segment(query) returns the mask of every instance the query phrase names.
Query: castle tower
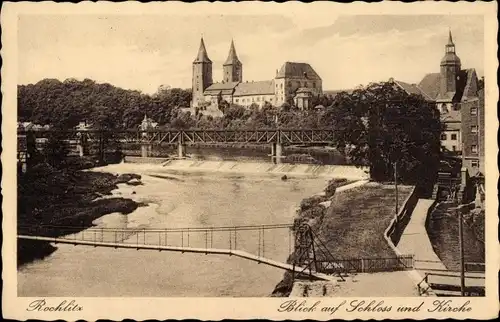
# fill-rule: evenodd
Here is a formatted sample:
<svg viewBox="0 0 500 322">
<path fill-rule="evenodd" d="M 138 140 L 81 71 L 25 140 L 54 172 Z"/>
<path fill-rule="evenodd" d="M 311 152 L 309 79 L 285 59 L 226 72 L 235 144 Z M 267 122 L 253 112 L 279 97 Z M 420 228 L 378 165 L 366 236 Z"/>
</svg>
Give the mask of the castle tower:
<svg viewBox="0 0 500 322">
<path fill-rule="evenodd" d="M 452 38 L 451 29 L 449 32 L 449 38 L 448 42 L 445 47 L 445 54 L 441 61 L 440 65 L 441 67 L 440 71 L 441 75 L 440 92 L 440 96 L 444 98 L 445 97 L 453 95 L 456 91 L 457 87 L 457 78 L 461 69 L 461 62 L 455 51 L 455 45 Z"/>
<path fill-rule="evenodd" d="M 210 86 L 213 82 L 212 75 L 212 62 L 209 58 L 206 50 L 203 38 L 201 38 L 198 54 L 196 58 L 193 63 L 192 84 L 192 106 L 195 107 L 204 100 L 203 94 L 206 88 Z"/>
<path fill-rule="evenodd" d="M 223 66 L 223 79 L 225 83 L 232 82 L 242 82 L 242 64 L 239 60 L 236 53 L 234 43 L 232 40 L 229 53 L 227 58 Z"/>
</svg>

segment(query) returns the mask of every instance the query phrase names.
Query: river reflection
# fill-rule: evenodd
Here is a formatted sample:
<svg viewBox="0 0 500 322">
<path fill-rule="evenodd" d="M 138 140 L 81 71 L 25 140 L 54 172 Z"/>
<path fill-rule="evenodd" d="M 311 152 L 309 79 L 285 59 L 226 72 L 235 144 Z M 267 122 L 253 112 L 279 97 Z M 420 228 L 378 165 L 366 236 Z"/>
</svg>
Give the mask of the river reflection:
<svg viewBox="0 0 500 322">
<path fill-rule="evenodd" d="M 283 271 L 275 268 L 238 258 L 226 256 L 100 248 L 64 245 L 57 245 L 57 250 L 47 258 L 23 266 L 18 273 L 18 296 L 246 296 L 269 296 L 282 277 Z M 95 221 L 97 227 L 141 228 L 209 227 L 293 223 L 295 208 L 302 199 L 322 190 L 327 180 L 320 178 L 292 178 L 283 182 L 278 176 L 256 175 L 249 176 L 212 174 L 173 174 L 159 168 L 153 170 L 131 164 L 122 164 L 105 167 L 100 171 L 142 173 L 144 186 L 121 186 L 115 194 L 149 204 L 128 215 L 110 214 Z M 289 231 L 285 229 L 266 234 L 266 257 L 285 262 L 289 252 Z M 238 232 L 238 248 L 256 254 L 258 250 L 258 231 Z M 182 242 L 178 236 L 147 235 L 148 241 L 174 245 Z M 194 233 L 189 236 L 191 247 L 205 246 L 207 235 Z M 213 247 L 227 247 L 228 237 L 227 232 L 213 235 Z M 173 177 L 179 180 L 150 176 L 146 174 Z"/>
</svg>

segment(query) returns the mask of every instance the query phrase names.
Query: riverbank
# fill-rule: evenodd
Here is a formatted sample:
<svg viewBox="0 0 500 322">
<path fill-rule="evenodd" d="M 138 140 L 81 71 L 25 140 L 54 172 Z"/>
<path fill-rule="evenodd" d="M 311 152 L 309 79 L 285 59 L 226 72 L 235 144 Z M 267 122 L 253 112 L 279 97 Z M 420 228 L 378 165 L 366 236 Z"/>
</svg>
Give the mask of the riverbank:
<svg viewBox="0 0 500 322">
<path fill-rule="evenodd" d="M 295 222 L 297 224 L 308 223 L 316 234 L 317 238 L 323 242 L 325 248 L 337 259 L 360 258 L 385 258 L 397 256 L 385 238 L 385 231 L 394 217 L 395 188 L 392 186 L 375 183 L 369 183 L 359 187 L 336 193 L 338 187 L 334 181 L 327 186 L 324 196 L 314 196 L 303 200 Z M 286 272 L 283 279 L 275 288 L 272 296 L 284 297 L 289 295 L 293 286 L 292 274 Z M 400 200 L 406 200 L 413 188 L 403 186 L 398 188 Z M 288 259 L 289 264 L 293 261 L 293 252 Z"/>
<path fill-rule="evenodd" d="M 64 231 L 51 229 L 40 232 L 41 226 L 66 226 L 79 227 L 80 231 L 92 226 L 94 220 L 110 213 L 118 213 L 129 214 L 138 208 L 140 204 L 130 199 L 124 198 L 108 197 L 114 189 L 117 189 L 120 183 L 135 185 L 141 184 L 139 175 L 131 174 L 123 174 L 118 176 L 108 173 L 75 170 L 74 168 L 55 169 L 44 162 L 34 167 L 30 173 L 18 176 L 18 211 L 17 215 L 18 233 L 25 234 L 32 234 L 41 233 L 55 237 L 63 235 Z M 18 241 L 18 264 L 22 265 L 33 260 L 42 258 L 52 253 L 56 248 L 47 243 L 37 243 L 22 241 Z"/>
</svg>

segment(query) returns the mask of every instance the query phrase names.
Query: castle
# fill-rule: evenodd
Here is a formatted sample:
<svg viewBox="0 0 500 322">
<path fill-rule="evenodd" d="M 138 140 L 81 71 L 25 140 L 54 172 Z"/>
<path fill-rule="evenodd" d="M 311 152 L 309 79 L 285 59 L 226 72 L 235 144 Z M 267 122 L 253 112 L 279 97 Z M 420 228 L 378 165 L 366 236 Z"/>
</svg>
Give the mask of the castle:
<svg viewBox="0 0 500 322">
<path fill-rule="evenodd" d="M 223 81 L 214 83 L 212 76 L 212 61 L 209 59 L 203 38 L 201 38 L 198 54 L 193 63 L 192 78 L 192 107 L 195 108 L 205 104 L 218 107 L 222 101 L 232 104 L 247 106 L 254 104 L 261 107 L 267 102 L 274 106 L 280 106 L 285 103 L 293 104 L 300 109 L 306 109 L 311 108 L 311 98 L 322 94 L 322 79 L 308 63 L 285 62 L 277 72 L 273 80 L 243 82 L 243 65 L 237 55 L 233 40 L 231 44 L 228 56 L 223 65 Z"/>
</svg>

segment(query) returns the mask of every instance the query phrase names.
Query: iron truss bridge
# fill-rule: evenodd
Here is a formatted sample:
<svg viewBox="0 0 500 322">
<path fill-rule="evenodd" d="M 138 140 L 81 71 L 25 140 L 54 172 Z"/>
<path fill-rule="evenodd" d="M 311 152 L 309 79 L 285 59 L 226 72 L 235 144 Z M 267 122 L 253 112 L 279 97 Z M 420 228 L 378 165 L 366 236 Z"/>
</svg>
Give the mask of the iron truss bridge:
<svg viewBox="0 0 500 322">
<path fill-rule="evenodd" d="M 23 136 L 31 133 L 36 138 L 46 138 L 53 134 L 59 135 L 69 140 L 75 140 L 84 138 L 85 140 L 96 141 L 103 137 L 126 143 L 174 144 L 207 143 L 247 143 L 266 144 L 270 143 L 291 144 L 326 144 L 334 141 L 334 131 L 331 129 L 267 129 L 245 130 L 227 130 L 188 129 L 184 130 L 151 130 L 147 131 L 127 130 L 102 131 L 94 130 L 79 131 L 75 130 L 67 131 L 48 130 L 28 132 L 24 131 L 18 131 L 18 136 Z"/>
</svg>

